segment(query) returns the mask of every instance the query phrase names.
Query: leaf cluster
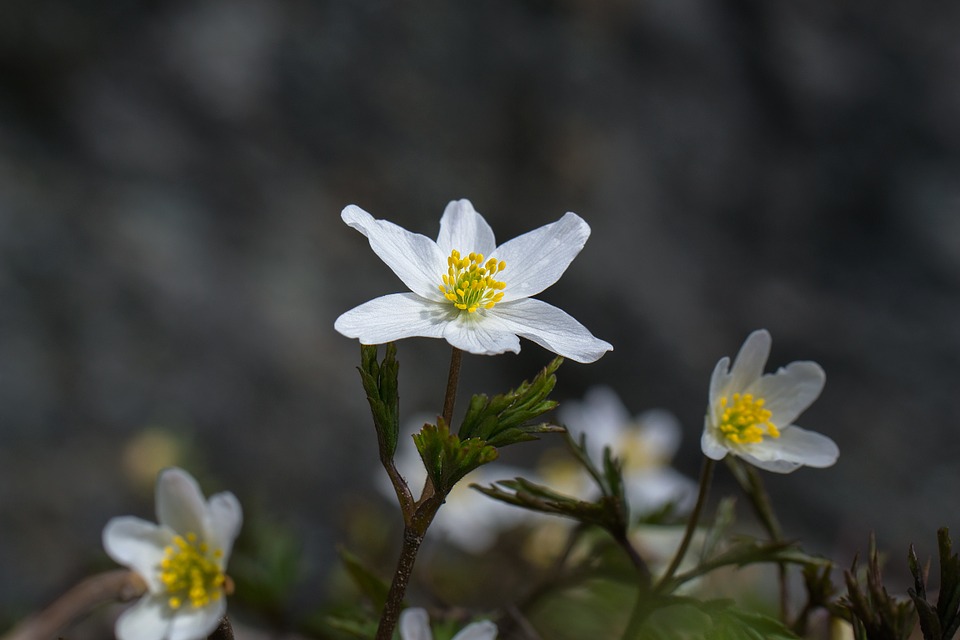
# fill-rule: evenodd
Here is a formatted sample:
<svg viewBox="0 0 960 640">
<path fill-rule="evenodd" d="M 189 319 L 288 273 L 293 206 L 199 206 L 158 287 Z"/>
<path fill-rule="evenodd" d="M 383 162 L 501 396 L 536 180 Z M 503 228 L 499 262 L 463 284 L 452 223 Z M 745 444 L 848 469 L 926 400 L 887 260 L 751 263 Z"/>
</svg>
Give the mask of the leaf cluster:
<svg viewBox="0 0 960 640">
<path fill-rule="evenodd" d="M 463 440 L 477 438 L 494 447 L 501 447 L 520 442 L 536 439 L 536 434 L 563 431 L 558 427 L 544 423 L 527 424 L 556 407 L 557 403 L 548 398 L 556 383 L 555 373 L 563 361 L 563 357 L 556 357 L 530 381 L 525 381 L 517 388 L 490 398 L 484 394 L 477 394 L 473 396 L 458 432 L 459 437 Z"/>
<path fill-rule="evenodd" d="M 891 597 L 883 585 L 881 569 L 875 539 L 871 535 L 868 557 L 868 564 L 865 570 L 866 585 L 862 584 L 858 569 L 858 558 L 854 559 L 851 569 L 844 572 L 847 594 L 838 601 L 838 611 L 851 622 L 856 640 L 908 640 L 915 625 L 914 608 L 911 601 Z"/>
<path fill-rule="evenodd" d="M 914 547 L 911 545 L 908 554 L 909 567 L 914 579 L 914 587 L 907 590 L 915 605 L 924 639 L 929 640 L 948 640 L 954 637 L 960 626 L 960 558 L 953 550 L 948 528 L 942 528 L 937 531 L 940 574 L 939 578 L 940 586 L 936 604 L 928 602 L 925 572 L 921 570 Z"/>
<path fill-rule="evenodd" d="M 586 435 L 582 435 L 578 443 L 568 433 L 564 431 L 568 446 L 576 459 L 588 472 L 600 490 L 600 496 L 591 502 L 557 492 L 550 488 L 522 478 L 500 481 L 488 487 L 471 485 L 486 495 L 497 500 L 532 510 L 571 518 L 583 524 L 601 526 L 619 539 L 625 536 L 629 520 L 627 503 L 625 498 L 621 462 L 613 457 L 609 448 L 605 448 L 601 467 L 597 467 L 587 454 Z"/>
</svg>

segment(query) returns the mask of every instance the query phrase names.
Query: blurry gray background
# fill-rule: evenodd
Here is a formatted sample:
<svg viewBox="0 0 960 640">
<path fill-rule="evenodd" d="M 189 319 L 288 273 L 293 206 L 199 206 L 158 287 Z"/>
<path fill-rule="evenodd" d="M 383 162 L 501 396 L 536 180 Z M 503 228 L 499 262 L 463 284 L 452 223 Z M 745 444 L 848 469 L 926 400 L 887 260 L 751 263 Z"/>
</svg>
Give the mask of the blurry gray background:
<svg viewBox="0 0 960 640">
<path fill-rule="evenodd" d="M 373 494 L 374 440 L 356 371 L 358 346 L 332 330 L 339 312 L 403 286 L 338 217 L 348 203 L 435 238 L 440 213 L 450 199 L 469 197 L 503 241 L 575 210 L 591 224 L 594 235 L 560 282 L 539 297 L 567 310 L 616 348 L 595 365 L 566 364 L 560 373 L 559 397 L 576 397 L 597 381 L 616 387 L 632 411 L 661 406 L 678 414 L 687 431 L 677 466 L 695 476 L 709 374 L 719 356 L 733 355 L 750 330 L 766 326 L 775 337 L 771 366 L 812 358 L 828 370 L 826 393 L 799 422 L 836 438 L 843 454 L 835 468 L 768 478 L 788 531 L 846 564 L 874 530 L 898 567 L 911 540 L 930 553 L 938 525 L 960 526 L 957 430 L 960 426 L 960 4 L 922 11 L 909 3 L 760 0 L 530 0 L 523 2 L 327 2 L 308 0 L 119 1 L 7 0 L 0 23 L 0 601 L 9 613 L 40 605 L 102 561 L 100 528 L 114 514 L 152 515 L 151 464 L 171 459 L 195 471 L 209 492 L 230 488 L 249 508 L 292 526 L 305 540 L 305 561 L 321 572 L 331 563 L 339 513 L 351 496 Z M 414 340 L 401 344 L 402 407 L 407 414 L 438 409 L 449 351 L 440 341 Z M 550 354 L 527 342 L 519 356 L 467 357 L 462 391 L 497 391 L 542 367 Z"/>
</svg>

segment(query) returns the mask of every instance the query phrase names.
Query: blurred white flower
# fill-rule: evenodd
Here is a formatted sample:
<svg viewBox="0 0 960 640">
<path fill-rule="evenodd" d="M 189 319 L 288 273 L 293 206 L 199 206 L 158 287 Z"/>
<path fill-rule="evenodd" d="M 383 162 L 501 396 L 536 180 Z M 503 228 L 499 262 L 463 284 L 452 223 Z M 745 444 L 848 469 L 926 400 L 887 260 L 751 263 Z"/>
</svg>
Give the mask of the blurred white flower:
<svg viewBox="0 0 960 640">
<path fill-rule="evenodd" d="M 183 469 L 171 468 L 160 473 L 156 487 L 157 524 L 131 516 L 117 517 L 110 520 L 103 531 L 104 548 L 110 557 L 139 574 L 149 589 L 139 601 L 118 618 L 115 630 L 118 640 L 198 640 L 206 637 L 216 628 L 226 609 L 226 592 L 229 581 L 224 570 L 242 522 L 242 509 L 235 496 L 227 492 L 214 495 L 207 502 L 194 478 Z"/>
<path fill-rule="evenodd" d="M 669 411 L 654 409 L 632 417 L 616 393 L 608 387 L 598 386 L 587 391 L 582 402 L 563 402 L 558 412 L 561 424 L 567 427 L 574 440 L 579 441 L 581 433 L 586 435 L 588 456 L 599 466 L 602 462 L 604 448 L 609 446 L 612 455 L 621 459 L 626 493 L 631 512 L 639 514 L 654 512 L 672 501 L 681 512 L 691 508 L 696 496 L 696 486 L 693 481 L 671 467 L 670 463 L 680 444 L 681 428 L 676 418 Z M 593 485 L 584 470 L 578 473 L 584 487 Z"/>
<path fill-rule="evenodd" d="M 410 337 L 442 338 L 455 347 L 474 354 L 489 355 L 520 350 L 519 337 L 524 337 L 561 356 L 585 363 L 597 360 L 613 346 L 597 338 L 571 316 L 550 304 L 531 298 L 556 282 L 585 244 L 590 232 L 589 225 L 574 213 L 567 213 L 558 221 L 522 235 L 498 247 L 492 229 L 467 199 L 449 202 L 440 222 L 440 232 L 436 242 L 423 235 L 412 233 L 388 221 L 374 219 L 369 213 L 352 204 L 344 209 L 341 216 L 346 223 L 366 235 L 374 252 L 387 264 L 412 292 L 386 295 L 367 302 L 341 315 L 334 324 L 337 331 L 364 344 L 380 344 Z"/>
<path fill-rule="evenodd" d="M 399 627 L 401 640 L 433 640 L 428 613 L 423 608 L 408 608 L 402 612 L 399 621 Z M 498 630 L 495 624 L 488 620 L 469 624 L 455 635 L 451 640 L 494 640 L 497 636 Z"/>
<path fill-rule="evenodd" d="M 703 453 L 710 458 L 720 460 L 730 453 L 764 470 L 788 474 L 803 465 L 821 468 L 833 465 L 840 454 L 837 446 L 829 437 L 797 427 L 793 422 L 819 395 L 825 383 L 825 373 L 817 363 L 806 361 L 793 362 L 772 374 L 762 374 L 771 349 L 771 335 L 765 330 L 757 330 L 748 336 L 731 367 L 729 357 L 724 357 L 717 363 L 710 382 L 709 401 L 701 443 Z"/>
</svg>

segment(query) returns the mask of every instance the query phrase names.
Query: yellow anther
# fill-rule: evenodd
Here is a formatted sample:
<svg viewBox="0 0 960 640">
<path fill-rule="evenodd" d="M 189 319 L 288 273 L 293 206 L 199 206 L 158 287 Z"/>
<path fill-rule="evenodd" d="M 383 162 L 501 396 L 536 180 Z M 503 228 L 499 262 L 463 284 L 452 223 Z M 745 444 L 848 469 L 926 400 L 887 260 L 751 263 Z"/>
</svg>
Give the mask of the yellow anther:
<svg viewBox="0 0 960 640">
<path fill-rule="evenodd" d="M 780 434 L 779 430 L 770 420 L 773 413 L 764 408 L 765 398 L 756 398 L 751 394 L 745 394 L 735 393 L 729 398 L 725 396 L 720 399 L 716 418 L 719 430 L 727 439 L 736 444 L 750 444 L 762 442 L 765 437 L 777 438 Z"/>
<path fill-rule="evenodd" d="M 223 557 L 223 550 L 216 549 L 211 552 L 208 545 L 200 540 L 196 533 L 188 533 L 185 538 L 176 535 L 164 551 L 164 556 L 158 565 L 158 579 L 163 584 L 168 595 L 167 603 L 173 609 L 178 609 L 186 603 L 196 608 L 205 606 L 220 597 L 226 578 L 217 561 Z"/>
<path fill-rule="evenodd" d="M 506 268 L 505 262 L 490 258 L 484 263 L 485 258 L 483 254 L 471 252 L 463 259 L 457 250 L 453 250 L 447 260 L 448 271 L 441 276 L 442 284 L 438 286 L 445 298 L 454 304 L 455 308 L 472 313 L 481 308 L 490 309 L 503 299 L 506 283 L 495 280 L 493 276 Z"/>
</svg>

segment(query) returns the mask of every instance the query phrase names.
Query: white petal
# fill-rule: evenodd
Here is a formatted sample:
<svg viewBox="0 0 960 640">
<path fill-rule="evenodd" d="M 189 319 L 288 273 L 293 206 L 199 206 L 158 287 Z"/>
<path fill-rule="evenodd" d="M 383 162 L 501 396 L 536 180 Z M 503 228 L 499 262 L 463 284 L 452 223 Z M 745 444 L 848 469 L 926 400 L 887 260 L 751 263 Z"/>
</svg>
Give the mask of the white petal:
<svg viewBox="0 0 960 640">
<path fill-rule="evenodd" d="M 399 620 L 399 625 L 401 640 L 432 640 L 432 634 L 429 623 L 429 618 L 427 612 L 421 608 L 407 608 L 401 614 Z"/>
<path fill-rule="evenodd" d="M 114 517 L 105 526 L 102 536 L 104 548 L 108 555 L 118 563 L 130 568 L 146 580 L 151 591 L 156 591 L 162 588 L 156 574 L 156 569 L 163 557 L 165 547 L 171 542 L 173 535 L 171 530 L 132 516 Z"/>
<path fill-rule="evenodd" d="M 778 426 L 787 426 L 793 423 L 801 413 L 811 405 L 821 393 L 825 383 L 825 372 L 816 362 L 801 361 L 792 363 L 772 374 L 765 375 L 752 385 L 748 390 L 757 397 L 763 398 L 765 402 L 764 408 L 772 412 L 771 421 Z"/>
<path fill-rule="evenodd" d="M 789 426 L 781 430 L 780 438 L 767 438 L 762 442 L 743 447 L 745 454 L 740 454 L 745 460 L 765 470 L 782 473 L 788 473 L 801 466 L 821 468 L 832 466 L 838 458 L 839 450 L 834 441 L 824 435 L 794 426 Z"/>
<path fill-rule="evenodd" d="M 156 507 L 158 522 L 181 534 L 194 533 L 199 535 L 205 533 L 206 502 L 199 486 L 194 478 L 184 470 L 177 468 L 169 468 L 161 472 L 156 485 Z"/>
<path fill-rule="evenodd" d="M 443 337 L 453 346 L 467 352 L 479 355 L 494 355 L 503 353 L 508 351 L 516 353 L 520 351 L 520 344 L 517 335 L 508 330 L 504 329 L 491 320 L 486 311 L 478 311 L 473 314 L 460 313 L 444 327 Z"/>
<path fill-rule="evenodd" d="M 720 460 L 724 458 L 729 451 L 728 447 L 718 440 L 709 426 L 705 426 L 701 439 L 701 448 L 704 455 L 714 460 Z"/>
<path fill-rule="evenodd" d="M 161 640 L 166 638 L 171 624 L 170 611 L 162 596 L 147 596 L 142 598 L 135 604 L 120 615 L 115 623 L 115 634 L 118 640 Z"/>
<path fill-rule="evenodd" d="M 383 296 L 367 302 L 341 315 L 335 322 L 335 330 L 350 338 L 358 338 L 362 344 L 381 344 L 409 337 L 425 337 L 438 338 L 443 337 L 445 326 L 456 316 L 456 310 L 451 306 L 430 301 L 410 292 Z"/>
<path fill-rule="evenodd" d="M 610 344 L 593 336 L 583 325 L 561 310 L 547 303 L 533 299 L 525 299 L 499 304 L 490 312 L 491 319 L 495 318 L 498 330 L 510 331 L 564 357 L 583 363 L 589 363 L 597 360 L 605 353 L 613 348 Z"/>
<path fill-rule="evenodd" d="M 730 359 L 725 356 L 718 361 L 711 376 L 709 391 L 709 396 L 710 412 L 712 414 L 721 397 L 731 395 L 727 392 L 730 377 L 729 373 Z"/>
<path fill-rule="evenodd" d="M 586 222 L 572 212 L 568 212 L 559 220 L 512 239 L 496 249 L 491 256 L 506 263 L 502 277 L 498 274 L 497 278 L 506 282 L 503 302 L 534 296 L 556 282 L 583 247 L 590 234 L 590 229 Z"/>
<path fill-rule="evenodd" d="M 452 640 L 494 640 L 497 636 L 498 631 L 497 627 L 492 621 L 484 621 L 472 623 L 456 634 Z"/>
<path fill-rule="evenodd" d="M 462 199 L 448 204 L 441 219 L 440 226 L 440 233 L 437 240 L 437 244 L 445 258 L 449 256 L 452 250 L 458 250 L 464 257 L 471 252 L 478 253 L 488 256 L 493 252 L 496 246 L 494 234 L 490 226 L 485 220 L 474 208 L 469 200 Z"/>
<path fill-rule="evenodd" d="M 221 560 L 221 568 L 225 567 L 232 550 L 233 543 L 239 533 L 243 519 L 241 506 L 237 498 L 230 491 L 212 495 L 208 502 L 208 510 L 210 517 L 210 529 L 207 540 L 210 545 L 222 552 Z"/>
<path fill-rule="evenodd" d="M 770 334 L 765 330 L 761 329 L 753 332 L 748 336 L 737 355 L 731 368 L 729 386 L 725 393 L 743 392 L 754 382 L 760 378 L 769 355 L 772 340 Z"/>
<path fill-rule="evenodd" d="M 354 205 L 350 205 L 343 210 L 341 217 L 348 225 L 362 232 L 369 240 L 372 249 L 390 268 L 410 290 L 428 299 L 443 300 L 438 287 L 442 283 L 441 276 L 447 271 L 446 261 L 447 255 L 443 255 L 436 242 L 420 234 L 410 232 L 395 224 L 385 220 L 376 220 L 367 212 Z"/>
<path fill-rule="evenodd" d="M 207 638 L 217 627 L 226 610 L 226 598 L 222 596 L 205 607 L 197 608 L 186 606 L 175 612 L 170 629 L 168 640 L 202 640 Z"/>
</svg>

